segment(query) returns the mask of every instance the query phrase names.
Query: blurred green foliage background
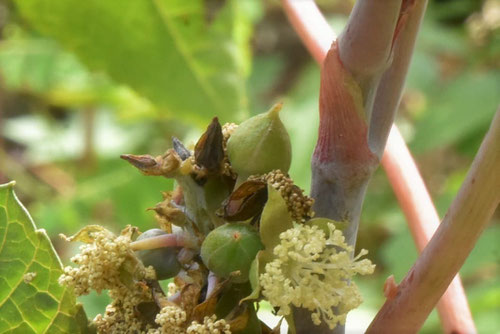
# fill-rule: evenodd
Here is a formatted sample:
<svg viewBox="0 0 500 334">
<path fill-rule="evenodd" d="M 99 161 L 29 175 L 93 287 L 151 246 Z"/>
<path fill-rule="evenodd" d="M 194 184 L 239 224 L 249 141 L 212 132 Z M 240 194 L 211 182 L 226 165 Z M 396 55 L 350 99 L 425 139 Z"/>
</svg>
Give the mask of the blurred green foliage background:
<svg viewBox="0 0 500 334">
<path fill-rule="evenodd" d="M 278 1 L 230 0 L 79 1 L 1 0 L 0 5 L 0 184 L 15 179 L 19 196 L 28 207 L 38 226 L 47 230 L 64 262 L 75 252 L 59 240 L 58 233 L 72 234 L 86 224 L 104 224 L 116 232 L 129 223 L 144 230 L 155 226 L 153 214 L 145 210 L 161 200 L 160 191 L 172 189 L 170 180 L 142 176 L 117 156 L 122 153 L 141 153 L 160 154 L 170 147 L 173 134 L 191 145 L 213 116 L 219 116 L 222 122 L 239 122 L 250 115 L 265 111 L 273 102 L 284 101 L 282 117 L 292 139 L 293 161 L 290 174 L 302 188 L 309 189 L 310 159 L 316 139 L 318 118 L 319 70 L 288 23 Z M 500 0 L 431 0 L 417 44 L 397 122 L 416 158 L 439 212 L 443 216 L 458 190 L 500 101 Z M 365 297 L 365 304 L 351 315 L 353 333 L 363 329 L 383 302 L 382 287 L 385 278 L 393 273 L 399 282 L 416 259 L 417 254 L 404 218 L 383 172 L 379 169 L 373 179 L 366 198 L 357 247 L 370 250 L 370 257 L 377 265 L 376 275 L 358 280 Z M 497 213 L 461 271 L 463 281 L 479 333 L 497 333 L 500 326 L 500 217 Z M 319 4 L 337 32 L 343 27 L 354 1 L 321 0 Z M 90 317 L 103 310 L 107 297 L 91 295 L 82 299 Z M 435 333 L 441 331 L 434 311 L 421 333 Z"/>
</svg>

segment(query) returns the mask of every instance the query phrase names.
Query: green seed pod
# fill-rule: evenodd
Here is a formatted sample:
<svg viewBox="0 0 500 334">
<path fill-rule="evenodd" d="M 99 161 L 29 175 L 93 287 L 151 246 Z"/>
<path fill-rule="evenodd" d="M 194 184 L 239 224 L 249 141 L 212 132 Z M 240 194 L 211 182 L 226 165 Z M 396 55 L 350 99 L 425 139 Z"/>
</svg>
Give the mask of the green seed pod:
<svg viewBox="0 0 500 334">
<path fill-rule="evenodd" d="M 164 247 L 162 248 L 136 251 L 138 258 L 143 262 L 144 266 L 151 266 L 155 269 L 158 281 L 176 276 L 182 267 L 177 258 L 178 250 L 179 249 L 171 247 Z M 166 234 L 167 233 L 160 229 L 151 229 L 141 234 L 136 240 L 142 240 L 157 236 Z"/>
<path fill-rule="evenodd" d="M 239 271 L 240 275 L 234 276 L 235 283 L 242 283 L 248 281 L 248 276 L 251 264 L 259 250 L 264 249 L 258 233 L 254 228 L 247 224 L 243 223 L 231 223 L 219 227 L 210 232 L 205 239 L 201 247 L 201 258 L 206 266 L 219 277 L 229 277 L 231 273 Z"/>
<path fill-rule="evenodd" d="M 232 168 L 238 175 L 240 182 L 251 175 L 258 174 L 263 174 L 278 169 L 287 174 L 291 163 L 291 144 L 289 136 L 284 126 L 279 117 L 279 112 L 282 106 L 282 103 L 274 105 L 268 112 L 253 117 L 241 123 L 228 140 L 227 147 L 227 152 Z"/>
</svg>

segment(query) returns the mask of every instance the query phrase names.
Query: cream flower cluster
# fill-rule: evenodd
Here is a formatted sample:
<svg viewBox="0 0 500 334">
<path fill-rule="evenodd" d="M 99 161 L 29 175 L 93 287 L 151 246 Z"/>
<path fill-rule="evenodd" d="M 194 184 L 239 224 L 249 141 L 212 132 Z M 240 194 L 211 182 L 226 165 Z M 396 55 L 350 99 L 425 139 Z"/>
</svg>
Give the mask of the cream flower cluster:
<svg viewBox="0 0 500 334">
<path fill-rule="evenodd" d="M 88 294 L 92 289 L 99 293 L 103 290 L 109 290 L 109 295 L 113 301 L 107 306 L 104 315 L 98 314 L 93 321 L 99 333 L 143 333 L 153 326 L 144 323 L 141 317 L 137 315 L 136 308 L 140 303 L 152 301 L 151 291 L 139 281 L 155 278 L 155 270 L 151 267 L 145 268 L 130 248 L 130 232 L 117 237 L 106 229 L 91 233 L 92 242 L 82 245 L 78 254 L 71 259 L 78 267 L 65 267 L 64 272 L 59 279 L 59 284 L 73 287 L 75 292 L 78 296 Z M 123 277 L 128 277 L 130 282 L 124 281 Z"/>
<path fill-rule="evenodd" d="M 203 324 L 200 324 L 194 320 L 191 324 L 187 329 L 187 334 L 231 334 L 230 327 L 224 319 L 218 320 L 215 315 L 210 316 L 212 317 L 205 316 Z"/>
<path fill-rule="evenodd" d="M 186 312 L 177 306 L 170 305 L 161 309 L 160 313 L 156 317 L 155 322 L 161 327 L 156 329 L 150 329 L 147 334 L 231 334 L 230 327 L 224 319 L 218 320 L 214 314 L 210 317 L 205 316 L 203 323 L 201 324 L 196 321 L 192 321 L 186 329 L 186 321 L 187 319 Z"/>
<path fill-rule="evenodd" d="M 75 292 L 77 296 L 89 294 L 92 289 L 99 293 L 103 290 L 115 288 L 122 285 L 120 281 L 120 269 L 126 260 L 130 257 L 131 251 L 129 246 L 130 240 L 129 236 L 124 235 L 116 237 L 110 232 L 106 230 L 104 230 L 94 233 L 93 243 L 85 244 L 80 247 L 80 253 L 71 258 L 72 262 L 79 266 L 75 268 L 70 266 L 64 267 L 64 273 L 59 279 L 59 283 L 62 285 L 74 286 Z"/>
<path fill-rule="evenodd" d="M 180 291 L 179 287 L 173 282 L 169 282 L 167 286 L 168 288 L 167 293 L 167 297 L 171 297 L 175 295 L 176 293 Z"/>
<path fill-rule="evenodd" d="M 137 311 L 137 306 L 143 303 L 149 303 L 153 302 L 151 290 L 144 282 L 155 279 L 156 274 L 152 267 L 144 267 L 130 247 L 131 233 L 123 233 L 119 237 L 104 229 L 96 231 L 88 230 L 81 234 L 86 236 L 74 240 L 89 242 L 80 247 L 80 253 L 71 259 L 78 267 L 66 267 L 59 280 L 60 284 L 73 287 L 77 295 L 88 294 L 91 290 L 95 290 L 99 293 L 106 289 L 113 302 L 107 306 L 104 315 L 98 314 L 93 321 L 98 333 L 175 334 L 230 334 L 230 327 L 223 319 L 217 320 L 216 316 L 206 317 L 202 323 L 188 320 L 186 312 L 180 307 L 174 304 L 163 307 L 156 316 L 155 322 L 158 327 L 144 320 Z M 175 293 L 178 287 L 174 284 L 168 286 L 171 294 Z"/>
<path fill-rule="evenodd" d="M 362 298 L 356 285 L 351 279 L 355 274 L 372 274 L 375 266 L 367 259 L 357 260 L 368 252 L 363 249 L 357 257 L 351 258 L 354 249 L 346 244 L 344 236 L 340 230 L 336 230 L 334 224 L 328 223 L 329 234 L 327 237 L 324 231 L 315 226 L 299 225 L 280 234 L 280 244 L 275 247 L 273 251 L 275 259 L 265 265 L 265 272 L 259 276 L 263 294 L 272 305 L 279 308 L 278 314 L 285 316 L 291 314 L 291 306 L 305 308 L 312 312 L 312 321 L 317 325 L 324 321 L 332 330 L 339 324 L 344 324 L 348 312 L 361 304 Z"/>
<path fill-rule="evenodd" d="M 176 334 L 185 334 L 184 323 L 186 322 L 187 318 L 186 312 L 179 307 L 174 305 L 170 306 L 170 305 L 162 308 L 160 312 L 156 316 L 155 322 L 160 326 L 160 328 L 151 330 L 147 334 L 159 334 L 163 333 Z"/>
</svg>

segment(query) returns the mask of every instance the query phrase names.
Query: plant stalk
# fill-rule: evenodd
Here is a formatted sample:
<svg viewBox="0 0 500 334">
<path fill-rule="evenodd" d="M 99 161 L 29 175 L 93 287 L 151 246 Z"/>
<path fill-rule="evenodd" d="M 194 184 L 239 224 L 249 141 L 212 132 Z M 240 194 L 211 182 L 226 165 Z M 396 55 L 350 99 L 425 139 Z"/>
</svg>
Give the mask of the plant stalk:
<svg viewBox="0 0 500 334">
<path fill-rule="evenodd" d="M 418 252 L 421 253 L 439 226 L 440 219 L 416 165 L 401 135 L 394 125 L 390 132 L 382 162 L 389 180 L 400 205 L 405 215 Z M 441 319 L 444 333 L 468 333 L 472 334 L 477 332 L 459 275 L 456 275 L 443 296 L 437 304 L 437 310 Z"/>
<path fill-rule="evenodd" d="M 395 115 L 399 105 L 406 77 L 415 45 L 417 34 L 421 24 L 427 4 L 427 0 L 411 1 L 405 0 L 403 6 L 395 33 L 396 37 L 393 42 L 390 67 L 385 71 L 379 81 L 371 115 L 370 122 L 368 140 L 370 149 L 381 159 L 389 133 L 393 124 Z"/>
<path fill-rule="evenodd" d="M 387 300 L 376 316 L 366 333 L 383 333 L 387 332 L 410 333 L 415 333 L 419 330 L 437 302 L 461 267 L 472 250 L 480 235 L 490 220 L 500 201 L 500 147 L 500 109 L 499 109 L 472 165 L 460 190 L 439 227 L 414 265 L 398 287 L 398 292 L 395 298 Z M 468 333 L 466 329 L 459 329 L 453 333 Z"/>
<path fill-rule="evenodd" d="M 391 66 L 383 75 L 380 81 L 374 103 L 369 131 L 369 139 L 370 148 L 377 156 L 381 156 L 387 139 L 388 143 L 382 162 L 395 193 L 413 194 L 413 196 L 398 196 L 402 209 L 407 217 L 414 217 L 407 220 L 412 231 L 420 231 L 425 228 L 426 233 L 414 234 L 414 238 L 419 239 L 418 248 L 423 247 L 428 241 L 439 220 L 437 213 L 429 223 L 424 215 L 412 215 L 413 212 L 436 212 L 434 206 L 416 166 L 396 126 L 392 125 L 399 102 L 417 30 L 427 2 L 421 1 L 417 3 L 404 1 L 402 10 L 404 14 L 399 17 L 395 33 L 402 36 L 396 42 L 397 48 L 393 50 L 394 58 Z M 313 0 L 294 1 L 290 0 L 282 0 L 283 7 L 291 23 L 315 60 L 321 64 L 335 37 L 334 33 L 318 9 Z M 466 328 L 471 334 L 475 332 L 474 324 L 458 274 L 438 305 L 438 309 L 441 320 L 446 333 L 450 333 L 457 328 Z M 408 10 L 414 5 L 413 11 L 418 14 L 408 19 Z M 305 318 L 308 313 L 303 311 L 296 314 L 296 318 Z M 323 328 L 317 333 L 329 333 L 328 329 Z M 409 173 L 399 174 L 401 170 L 412 171 Z M 400 30 L 406 22 L 407 29 Z M 387 137 L 392 126 L 391 136 Z M 309 328 L 304 324 L 305 331 Z M 392 157 L 392 163 L 387 157 Z M 339 328 L 339 333 L 344 330 Z M 399 171 L 393 167 L 399 167 Z"/>
<path fill-rule="evenodd" d="M 135 251 L 142 250 L 148 250 L 166 247 L 184 247 L 186 243 L 182 235 L 176 234 L 166 234 L 144 239 L 135 241 L 130 243 L 131 249 Z"/>
</svg>

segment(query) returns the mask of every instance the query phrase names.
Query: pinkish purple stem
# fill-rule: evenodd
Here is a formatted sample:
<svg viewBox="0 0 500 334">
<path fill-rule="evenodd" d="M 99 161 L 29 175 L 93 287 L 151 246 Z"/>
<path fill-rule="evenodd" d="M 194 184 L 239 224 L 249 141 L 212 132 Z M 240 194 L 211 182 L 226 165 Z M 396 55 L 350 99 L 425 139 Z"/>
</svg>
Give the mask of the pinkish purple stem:
<svg viewBox="0 0 500 334">
<path fill-rule="evenodd" d="M 183 235 L 175 234 L 165 234 L 145 239 L 132 242 L 130 245 L 131 249 L 135 251 L 142 250 L 147 250 L 166 247 L 184 247 L 185 245 L 184 239 Z"/>
</svg>

